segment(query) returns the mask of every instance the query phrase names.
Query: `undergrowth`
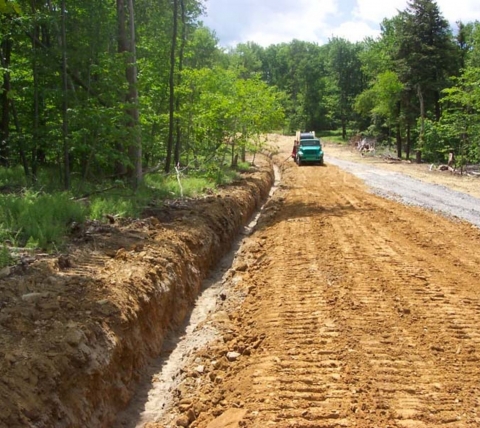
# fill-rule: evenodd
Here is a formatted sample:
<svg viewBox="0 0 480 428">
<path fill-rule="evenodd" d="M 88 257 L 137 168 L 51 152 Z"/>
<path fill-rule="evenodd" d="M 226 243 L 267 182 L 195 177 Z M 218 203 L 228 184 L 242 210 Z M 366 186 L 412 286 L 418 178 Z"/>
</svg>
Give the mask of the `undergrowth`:
<svg viewBox="0 0 480 428">
<path fill-rule="evenodd" d="M 141 216 L 143 210 L 149 206 L 162 204 L 164 200 L 198 196 L 212 190 L 218 185 L 227 184 L 238 178 L 238 171 L 229 169 L 217 170 L 208 176 L 176 175 L 153 174 L 145 176 L 143 184 L 136 191 L 132 191 L 125 183 L 117 182 L 110 186 L 104 183 L 105 189 L 91 183 L 81 187 L 84 192 L 87 187 L 90 194 L 80 194 L 80 186 L 69 192 L 58 191 L 58 186 L 48 181 L 43 185 L 39 182 L 27 189 L 25 180 L 19 179 L 23 172 L 0 168 L 0 185 L 8 190 L 4 193 L 0 193 L 0 268 L 11 264 L 13 260 L 9 248 L 39 248 L 49 251 L 57 251 L 62 245 L 73 222 L 80 223 L 88 219 L 93 220 L 107 221 L 106 216 L 129 218 L 136 218 Z M 237 170 L 246 171 L 246 165 L 241 164 Z M 48 174 L 39 176 L 47 178 Z"/>
</svg>

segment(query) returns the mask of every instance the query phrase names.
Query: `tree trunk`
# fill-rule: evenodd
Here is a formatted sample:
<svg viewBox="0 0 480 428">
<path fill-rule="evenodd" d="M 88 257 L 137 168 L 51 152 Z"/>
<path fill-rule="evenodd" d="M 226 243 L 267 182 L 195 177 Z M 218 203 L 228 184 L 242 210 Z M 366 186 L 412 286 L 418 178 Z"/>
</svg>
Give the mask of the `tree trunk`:
<svg viewBox="0 0 480 428">
<path fill-rule="evenodd" d="M 417 162 L 420 163 L 421 157 L 421 151 L 423 148 L 424 143 L 425 123 L 425 110 L 424 99 L 422 91 L 420 84 L 418 84 L 417 87 L 417 94 L 419 99 L 420 107 L 420 114 L 421 122 L 419 140 L 419 147 L 417 151 L 416 158 L 417 156 Z"/>
<path fill-rule="evenodd" d="M 401 104 L 400 100 L 397 104 L 397 117 L 398 117 L 396 125 L 396 140 L 397 156 L 400 160 L 402 157 L 402 146 L 401 125 L 400 121 L 401 111 Z"/>
<path fill-rule="evenodd" d="M 397 123 L 396 128 L 396 142 L 397 156 L 400 160 L 402 157 L 402 144 L 401 127 L 400 123 Z"/>
<path fill-rule="evenodd" d="M 11 110 L 13 115 L 15 126 L 16 131 L 19 137 L 19 151 L 25 175 L 28 181 L 31 178 L 27 159 L 25 151 L 24 142 L 24 136 L 22 133 L 19 122 L 17 112 L 15 106 L 13 98 L 10 102 L 11 106 Z"/>
<path fill-rule="evenodd" d="M 407 123 L 407 127 L 406 146 L 405 151 L 406 155 L 406 159 L 408 160 L 410 159 L 411 143 L 411 128 L 410 123 Z"/>
<path fill-rule="evenodd" d="M 437 122 L 440 120 L 441 116 L 441 110 L 440 99 L 440 95 L 438 91 L 434 91 L 435 109 L 435 117 Z"/>
<path fill-rule="evenodd" d="M 121 54 L 127 52 L 128 46 L 126 31 L 126 17 L 124 0 L 117 0 L 116 4 L 117 8 L 117 51 Z M 125 175 L 126 171 L 125 164 L 123 160 L 117 160 L 115 167 L 115 175 L 120 176 Z M 122 158 L 125 151 L 122 143 L 117 141 L 116 148 L 120 155 L 119 157 Z"/>
<path fill-rule="evenodd" d="M 181 75 L 183 68 L 184 51 L 186 42 L 186 16 L 185 5 L 184 0 L 180 0 L 181 16 L 182 27 L 181 42 L 179 53 L 178 75 L 177 78 L 177 88 L 181 83 Z M 174 153 L 174 162 L 176 166 L 180 162 L 181 142 L 182 136 L 180 119 L 178 117 L 176 120 L 176 139 Z M 180 101 L 180 97 L 177 96 L 175 106 L 176 104 L 175 110 L 179 112 Z"/>
<path fill-rule="evenodd" d="M 175 72 L 175 64 L 176 42 L 177 37 L 178 13 L 178 0 L 173 0 L 173 27 L 171 43 L 170 60 L 169 92 L 169 127 L 166 158 L 165 165 L 165 172 L 169 174 L 171 166 L 173 143 L 174 120 L 175 98 L 174 90 Z"/>
<path fill-rule="evenodd" d="M 127 79 L 129 86 L 129 90 L 127 100 L 131 105 L 130 109 L 131 125 L 133 136 L 133 140 L 129 147 L 129 154 L 133 167 L 130 172 L 130 176 L 132 180 L 133 186 L 136 189 L 142 181 L 142 151 L 141 132 L 139 120 L 139 107 L 137 79 L 136 47 L 135 26 L 135 20 L 133 0 L 128 0 L 130 33 L 130 60 L 127 66 Z"/>
<path fill-rule="evenodd" d="M 31 170 L 32 180 L 36 181 L 38 166 L 38 151 L 37 147 L 39 138 L 39 107 L 40 103 L 38 75 L 37 52 L 38 48 L 36 40 L 37 40 L 39 31 L 38 26 L 34 22 L 34 37 L 32 41 L 33 57 L 32 71 L 33 83 L 33 125 L 32 136 L 33 140 L 32 144 L 31 161 Z M 36 17 L 36 12 L 34 9 L 33 12 Z"/>
<path fill-rule="evenodd" d="M 141 156 L 142 150 L 139 119 L 137 77 L 136 54 L 135 29 L 135 22 L 133 0 L 117 0 L 117 34 L 118 52 L 125 55 L 125 74 L 128 85 L 128 89 L 125 95 L 125 101 L 127 105 L 126 111 L 128 118 L 127 125 L 129 129 L 128 156 L 130 160 L 130 165 L 126 168 L 124 162 L 117 164 L 116 171 L 117 175 L 128 175 L 132 182 L 133 187 L 136 189 L 142 180 L 142 161 Z M 125 147 L 120 143 L 116 146 L 121 153 L 125 153 Z M 129 34 L 127 31 L 127 9 L 128 11 L 128 22 Z"/>
<path fill-rule="evenodd" d="M 63 124 L 62 128 L 63 140 L 63 152 L 64 160 L 63 158 L 64 170 L 64 188 L 69 191 L 70 187 L 70 159 L 69 154 L 68 131 L 68 85 L 67 62 L 66 28 L 66 19 L 65 0 L 62 0 L 61 9 L 61 32 L 62 54 L 62 75 L 63 97 L 62 113 L 63 117 Z"/>
<path fill-rule="evenodd" d="M 10 63 L 12 45 L 12 41 L 7 35 L 7 39 L 3 40 L 0 46 L 0 57 L 1 61 L 0 63 L 5 70 L 3 76 L 3 84 L 1 88 L 1 101 L 2 115 L 0 125 L 0 166 L 8 166 L 9 162 L 9 145 L 8 141 L 9 137 L 10 117 L 9 106 L 9 92 L 11 88 L 10 83 L 10 72 L 8 71 Z"/>
</svg>

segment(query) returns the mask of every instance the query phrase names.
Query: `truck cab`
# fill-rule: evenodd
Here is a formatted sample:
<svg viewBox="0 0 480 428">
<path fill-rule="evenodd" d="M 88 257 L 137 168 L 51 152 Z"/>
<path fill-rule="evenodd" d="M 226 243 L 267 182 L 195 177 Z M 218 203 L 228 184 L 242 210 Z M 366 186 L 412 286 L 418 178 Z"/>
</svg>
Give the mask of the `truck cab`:
<svg viewBox="0 0 480 428">
<path fill-rule="evenodd" d="M 317 163 L 323 166 L 324 160 L 324 156 L 320 139 L 315 137 L 315 132 L 297 132 L 297 139 L 295 143 L 296 146 L 294 150 L 295 155 L 294 158 L 296 163 L 300 166 L 306 163 Z"/>
</svg>

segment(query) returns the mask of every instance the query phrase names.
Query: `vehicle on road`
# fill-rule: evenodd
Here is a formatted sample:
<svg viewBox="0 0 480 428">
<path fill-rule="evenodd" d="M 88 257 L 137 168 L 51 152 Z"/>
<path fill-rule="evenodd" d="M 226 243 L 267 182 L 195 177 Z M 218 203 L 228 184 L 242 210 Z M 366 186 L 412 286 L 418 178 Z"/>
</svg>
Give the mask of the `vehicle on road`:
<svg viewBox="0 0 480 428">
<path fill-rule="evenodd" d="M 320 139 L 315 137 L 315 132 L 297 132 L 297 134 L 292 153 L 292 157 L 299 166 L 300 166 L 306 163 L 317 163 L 323 166 L 324 160 L 324 156 L 322 146 Z"/>
</svg>

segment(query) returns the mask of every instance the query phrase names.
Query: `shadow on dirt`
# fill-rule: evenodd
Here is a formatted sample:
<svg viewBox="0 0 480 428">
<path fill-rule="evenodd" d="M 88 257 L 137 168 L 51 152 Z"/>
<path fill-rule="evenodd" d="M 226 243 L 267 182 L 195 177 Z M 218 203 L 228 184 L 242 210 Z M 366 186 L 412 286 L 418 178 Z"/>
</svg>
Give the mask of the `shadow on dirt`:
<svg viewBox="0 0 480 428">
<path fill-rule="evenodd" d="M 216 339 L 219 333 L 217 327 L 204 325 L 206 317 L 219 310 L 224 298 L 224 278 L 231 267 L 245 237 L 250 234 L 250 228 L 247 224 L 234 240 L 230 249 L 221 259 L 203 280 L 200 291 L 193 306 L 180 326 L 169 329 L 162 346 L 162 350 L 159 356 L 150 360 L 148 364 L 143 368 L 136 384 L 134 393 L 128 406 L 118 414 L 111 428 L 134 428 L 156 420 L 164 415 L 172 405 L 173 400 L 178 397 L 180 385 L 188 381 L 195 373 L 184 372 L 184 366 L 190 354 Z"/>
</svg>

